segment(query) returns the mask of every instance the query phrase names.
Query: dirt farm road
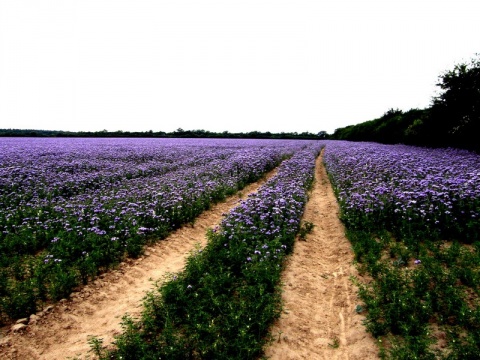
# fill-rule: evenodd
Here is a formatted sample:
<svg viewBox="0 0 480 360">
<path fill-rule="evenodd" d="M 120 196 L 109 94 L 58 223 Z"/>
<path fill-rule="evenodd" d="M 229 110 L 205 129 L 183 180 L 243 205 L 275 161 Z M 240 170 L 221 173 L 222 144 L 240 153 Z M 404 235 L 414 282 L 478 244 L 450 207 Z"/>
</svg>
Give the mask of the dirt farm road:
<svg viewBox="0 0 480 360">
<path fill-rule="evenodd" d="M 308 234 L 305 241 L 297 240 L 292 254 L 287 261 L 287 265 L 282 277 L 284 310 L 280 319 L 271 330 L 271 334 L 277 339 L 266 351 L 267 357 L 277 360 L 304 359 L 340 359 L 351 360 L 378 359 L 378 348 L 373 337 L 367 333 L 362 323 L 364 317 L 355 311 L 356 306 L 361 303 L 357 295 L 357 289 L 350 280 L 351 276 L 360 276 L 353 264 L 354 256 L 349 242 L 345 237 L 345 230 L 338 217 L 339 208 L 321 157 L 318 157 L 316 165 L 315 182 L 306 207 L 303 219 L 315 225 L 312 232 Z"/>
<path fill-rule="evenodd" d="M 342 224 L 338 219 L 338 207 L 320 156 L 316 168 L 316 180 L 303 219 L 316 225 L 305 241 L 297 241 L 283 276 L 284 290 L 283 296 L 284 311 L 280 320 L 273 326 L 272 333 L 276 340 L 266 350 L 266 355 L 272 359 L 377 359 L 378 349 L 373 338 L 365 330 L 362 324 L 363 316 L 354 311 L 359 301 L 356 294 L 356 289 L 349 278 L 358 275 L 353 264 L 353 255 Z M 181 271 L 189 254 L 198 246 L 204 247 L 206 230 L 220 223 L 222 215 L 237 205 L 240 197 L 235 195 L 205 212 L 196 220 L 194 226 L 186 226 L 176 231 L 162 241 L 148 248 L 142 258 L 125 262 L 117 269 L 103 275 L 51 309 L 42 313 L 23 330 L 19 332 L 9 331 L 0 341 L 0 359 L 81 359 L 89 356 L 88 338 L 93 335 L 103 339 L 104 344 L 110 344 L 121 329 L 120 322 L 124 314 L 139 315 L 141 311 L 142 299 L 148 291 L 153 290 L 155 280 L 161 280 L 166 274 Z M 240 193 L 242 199 L 256 190 L 270 177 L 274 175 L 274 170 L 264 179 L 248 186 Z"/>
</svg>

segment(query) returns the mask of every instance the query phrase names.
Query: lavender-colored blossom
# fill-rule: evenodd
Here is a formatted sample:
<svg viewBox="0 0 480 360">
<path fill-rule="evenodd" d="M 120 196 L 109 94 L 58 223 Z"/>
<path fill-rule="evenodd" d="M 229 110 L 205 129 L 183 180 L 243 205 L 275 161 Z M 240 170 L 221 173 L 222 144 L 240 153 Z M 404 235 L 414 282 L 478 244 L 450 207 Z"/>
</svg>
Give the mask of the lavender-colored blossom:
<svg viewBox="0 0 480 360">
<path fill-rule="evenodd" d="M 451 149 L 432 149 L 401 145 L 384 145 L 372 143 L 360 143 L 336 141 L 328 141 L 324 159 L 328 171 L 338 192 L 338 198 L 343 210 L 343 218 L 347 225 L 352 226 L 366 222 L 384 227 L 387 223 L 395 230 L 405 233 L 411 232 L 414 227 L 437 236 L 460 236 L 475 240 L 480 229 L 480 223 L 471 220 L 480 215 L 480 155 L 463 150 Z"/>
<path fill-rule="evenodd" d="M 109 258 L 120 257 L 140 244 L 162 237 L 181 225 L 192 221 L 214 201 L 220 201 L 279 165 L 277 174 L 244 201 L 240 201 L 237 208 L 226 216 L 221 225 L 213 230 L 215 235 L 224 237 L 219 246 L 226 244 L 230 250 L 236 242 L 241 243 L 243 252 L 238 258 L 243 263 L 260 261 L 264 263 L 281 261 L 298 230 L 306 199 L 306 186 L 312 181 L 315 158 L 323 145 L 318 141 L 304 141 L 173 139 L 13 139 L 7 138 L 0 143 L 0 242 L 11 236 L 24 237 L 27 246 L 43 246 L 47 242 L 46 248 L 34 249 L 39 253 L 49 252 L 43 261 L 47 266 L 69 267 L 84 262 L 88 264 L 96 259 Z M 230 251 L 224 251 L 230 256 L 237 255 Z"/>
</svg>

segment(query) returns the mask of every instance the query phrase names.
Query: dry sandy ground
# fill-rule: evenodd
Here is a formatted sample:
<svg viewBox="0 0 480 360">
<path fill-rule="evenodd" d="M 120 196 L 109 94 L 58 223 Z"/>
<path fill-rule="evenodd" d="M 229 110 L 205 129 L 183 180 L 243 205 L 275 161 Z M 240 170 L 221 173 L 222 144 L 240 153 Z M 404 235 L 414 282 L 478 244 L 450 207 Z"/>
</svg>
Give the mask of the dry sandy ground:
<svg viewBox="0 0 480 360">
<path fill-rule="evenodd" d="M 338 206 L 320 158 L 317 163 L 316 182 L 305 211 L 304 220 L 315 224 L 315 228 L 305 241 L 297 241 L 283 277 L 284 287 L 284 313 L 271 332 L 277 339 L 266 350 L 266 355 L 274 359 L 377 359 L 378 349 L 373 338 L 365 332 L 362 322 L 363 316 L 355 313 L 355 306 L 360 303 L 349 277 L 358 275 L 352 263 L 353 255 L 342 225 L 338 218 Z M 0 359 L 62 359 L 85 356 L 89 350 L 87 339 L 90 334 L 103 338 L 105 344 L 111 343 L 115 334 L 121 332 L 120 321 L 125 312 L 134 316 L 140 314 L 143 296 L 153 288 L 154 281 L 162 278 L 168 273 L 181 271 L 189 254 L 197 244 L 204 246 L 206 230 L 218 224 L 223 215 L 237 204 L 239 197 L 235 196 L 200 215 L 193 227 L 184 227 L 173 233 L 168 238 L 149 248 L 141 259 L 129 260 L 117 269 L 104 275 L 47 312 L 21 332 L 15 333 L 11 331 L 0 341 Z M 244 197 L 258 188 L 265 181 L 261 181 L 242 190 Z"/>
<path fill-rule="evenodd" d="M 293 253 L 287 261 L 287 266 L 283 276 L 283 294 L 284 310 L 282 315 L 271 331 L 276 340 L 266 350 L 266 355 L 273 360 L 310 359 L 347 359 L 351 360 L 378 359 L 378 348 L 373 337 L 365 331 L 362 321 L 364 317 L 355 311 L 356 305 L 361 304 L 361 300 L 357 296 L 357 290 L 350 280 L 351 276 L 359 276 L 353 264 L 353 254 L 349 242 L 345 237 L 344 227 L 338 218 L 339 208 L 320 156 L 317 161 L 314 187 L 306 207 L 303 220 L 315 224 L 313 231 L 306 237 L 306 241 L 297 240 Z"/>
</svg>

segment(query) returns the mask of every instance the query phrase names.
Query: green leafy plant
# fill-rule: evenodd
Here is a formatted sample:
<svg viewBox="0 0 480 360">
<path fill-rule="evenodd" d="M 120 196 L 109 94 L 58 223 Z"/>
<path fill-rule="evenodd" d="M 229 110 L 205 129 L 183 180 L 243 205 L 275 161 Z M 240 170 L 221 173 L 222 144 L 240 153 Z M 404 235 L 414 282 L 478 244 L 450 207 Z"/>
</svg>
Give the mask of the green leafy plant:
<svg viewBox="0 0 480 360">
<path fill-rule="evenodd" d="M 90 344 L 91 352 L 96 356 L 100 358 L 104 352 L 103 341 L 103 339 L 95 336 L 91 336 L 87 339 L 89 346 Z"/>
<path fill-rule="evenodd" d="M 310 234 L 315 226 L 314 224 L 308 221 L 305 221 L 301 226 L 298 235 L 300 239 L 305 241 L 308 234 Z"/>
<path fill-rule="evenodd" d="M 338 338 L 336 337 L 334 337 L 332 343 L 329 343 L 328 346 L 334 349 L 339 348 L 340 344 L 340 342 Z"/>
</svg>

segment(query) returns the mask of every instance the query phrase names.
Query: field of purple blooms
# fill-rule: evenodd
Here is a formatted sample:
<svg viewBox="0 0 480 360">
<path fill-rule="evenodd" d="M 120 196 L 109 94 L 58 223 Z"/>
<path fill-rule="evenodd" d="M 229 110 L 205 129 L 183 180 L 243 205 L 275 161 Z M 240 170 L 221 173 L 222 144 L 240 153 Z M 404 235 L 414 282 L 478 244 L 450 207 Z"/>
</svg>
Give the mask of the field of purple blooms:
<svg viewBox="0 0 480 360">
<path fill-rule="evenodd" d="M 367 285 L 360 284 L 360 294 L 366 306 L 358 306 L 359 313 L 366 310 L 366 328 L 381 340 L 383 357 L 395 359 L 477 359 L 480 352 L 480 155 L 457 149 L 432 149 L 398 145 L 386 145 L 337 141 L 327 142 L 324 161 L 341 207 L 341 217 L 346 226 L 348 235 L 361 269 L 368 272 L 373 280 Z"/>
<path fill-rule="evenodd" d="M 100 339 L 92 340 L 93 349 L 101 359 L 255 359 L 262 354 L 262 348 L 268 340 L 268 330 L 273 321 L 281 314 L 281 291 L 278 286 L 286 254 L 292 252 L 295 236 L 302 227 L 300 222 L 307 199 L 307 192 L 314 179 L 315 160 L 323 146 L 321 142 L 313 142 L 280 165 L 277 175 L 271 179 L 255 193 L 228 214 L 219 226 L 208 233 L 209 241 L 206 247 L 191 255 L 183 272 L 175 274 L 147 297 L 144 313 L 140 321 L 124 318 L 124 333 L 117 337 L 114 350 L 102 350 Z"/>
<path fill-rule="evenodd" d="M 204 210 L 280 165 L 278 174 L 246 201 L 227 215 L 219 227 L 210 233 L 207 248 L 189 258 L 186 268 L 148 297 L 144 316 L 140 322 L 125 318 L 125 333 L 119 337 L 115 351 L 96 354 L 108 358 L 139 358 L 164 356 L 168 358 L 254 358 L 262 353 L 269 326 L 280 310 L 278 282 L 285 254 L 291 251 L 295 235 L 309 230 L 300 221 L 313 175 L 315 157 L 325 144 L 324 161 L 341 207 L 341 216 L 361 271 L 368 272 L 372 281 L 367 284 L 358 283 L 363 304 L 356 307 L 358 312 L 365 312 L 367 329 L 380 340 L 382 357 L 396 359 L 477 359 L 480 347 L 480 155 L 466 151 L 335 141 L 224 140 L 184 139 L 21 139 L 9 138 L 0 143 L 0 322 L 30 315 L 45 303 L 67 297 L 75 286 L 85 283 L 129 256 L 140 256 L 145 244 L 161 239 L 183 224 L 192 222 Z"/>
<path fill-rule="evenodd" d="M 221 200 L 256 180 L 304 147 L 309 142 L 295 141 L 160 139 L 26 139 L 7 138 L 0 145 L 0 319 L 4 320 L 31 315 L 45 301 L 57 300 L 69 295 L 74 287 L 89 280 L 122 260 L 125 255 L 136 257 L 140 255 L 146 243 L 161 239 L 178 226 L 191 222 L 213 203 Z"/>
<path fill-rule="evenodd" d="M 373 226 L 384 227 L 386 223 L 390 229 L 406 236 L 421 238 L 427 233 L 429 237 L 446 238 L 455 238 L 471 242 L 479 239 L 480 233 L 480 155 L 457 149 L 434 149 L 405 146 L 392 146 L 369 143 L 332 142 L 328 147 L 325 156 L 327 169 L 338 191 L 338 198 L 344 211 L 343 221 L 350 226 L 364 226 L 365 222 Z"/>
</svg>

